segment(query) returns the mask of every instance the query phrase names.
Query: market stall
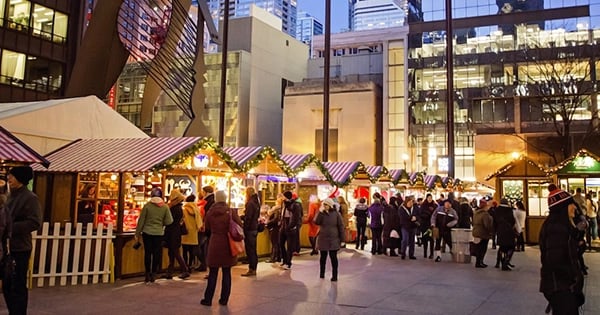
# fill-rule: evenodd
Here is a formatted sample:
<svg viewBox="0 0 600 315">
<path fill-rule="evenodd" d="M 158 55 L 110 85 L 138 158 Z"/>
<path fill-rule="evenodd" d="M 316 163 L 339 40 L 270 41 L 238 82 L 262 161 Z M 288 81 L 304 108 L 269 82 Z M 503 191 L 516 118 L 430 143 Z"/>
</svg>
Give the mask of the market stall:
<svg viewBox="0 0 600 315">
<path fill-rule="evenodd" d="M 581 149 L 575 154 L 566 159 L 554 167 L 548 169 L 548 173 L 555 178 L 555 182 L 559 184 L 560 188 L 571 193 L 575 192 L 577 188 L 581 188 L 586 193 L 591 193 L 593 199 L 597 201 L 600 190 L 600 157 L 597 155 L 585 149 Z"/>
<path fill-rule="evenodd" d="M 34 190 L 40 198 L 45 218 L 52 223 L 56 222 L 93 223 L 94 227 L 99 223 L 112 224 L 115 231 L 115 276 L 120 276 L 140 273 L 143 269 L 143 253 L 132 248 L 134 232 L 141 209 L 150 196 L 150 192 L 153 187 L 161 187 L 167 195 L 177 182 L 186 194 L 198 192 L 197 178 L 202 172 L 231 170 L 230 166 L 220 158 L 227 155 L 210 139 L 195 137 L 176 138 L 89 139 L 76 141 L 50 154 L 46 158 L 52 165 L 47 169 L 35 166 Z"/>
<path fill-rule="evenodd" d="M 546 171 L 542 166 L 523 155 L 502 167 L 492 174 L 488 175 L 484 180 L 496 179 L 496 193 L 493 199 L 498 200 L 502 198 L 506 198 L 512 201 L 522 201 L 527 209 L 526 230 L 525 236 L 527 243 L 537 243 L 538 239 L 539 231 L 547 213 L 548 205 L 547 207 L 548 186 L 552 181 L 551 177 L 547 175 Z"/>
<path fill-rule="evenodd" d="M 7 130 L 0 126 L 0 166 L 3 170 L 4 173 L 8 167 L 20 165 L 27 165 L 37 163 L 45 167 L 49 166 L 50 162 Z"/>
</svg>

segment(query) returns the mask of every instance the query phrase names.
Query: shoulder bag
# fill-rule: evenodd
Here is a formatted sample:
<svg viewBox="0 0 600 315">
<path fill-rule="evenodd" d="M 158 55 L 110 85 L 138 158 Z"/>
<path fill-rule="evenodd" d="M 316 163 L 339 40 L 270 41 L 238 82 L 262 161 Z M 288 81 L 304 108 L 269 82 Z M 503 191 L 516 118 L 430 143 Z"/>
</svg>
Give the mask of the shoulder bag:
<svg viewBox="0 0 600 315">
<path fill-rule="evenodd" d="M 231 211 L 230 213 L 230 230 L 228 233 L 228 239 L 230 251 L 232 256 L 234 257 L 244 252 L 244 247 L 245 249 L 243 238 L 243 231 L 239 225 L 234 221 L 233 222 Z M 236 236 L 232 235 L 236 232 Z"/>
</svg>

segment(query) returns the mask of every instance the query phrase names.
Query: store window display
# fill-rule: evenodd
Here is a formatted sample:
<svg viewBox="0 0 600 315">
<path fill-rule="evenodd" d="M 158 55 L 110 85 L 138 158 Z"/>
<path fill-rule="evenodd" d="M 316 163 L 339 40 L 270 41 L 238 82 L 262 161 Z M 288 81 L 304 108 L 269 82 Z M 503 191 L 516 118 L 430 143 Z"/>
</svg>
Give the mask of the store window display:
<svg viewBox="0 0 600 315">
<path fill-rule="evenodd" d="M 30 1 L 21 1 L 17 2 L 15 1 L 11 1 L 8 7 L 8 14 L 9 28 L 21 31 L 27 31 L 29 27 L 30 10 L 31 6 Z"/>
</svg>

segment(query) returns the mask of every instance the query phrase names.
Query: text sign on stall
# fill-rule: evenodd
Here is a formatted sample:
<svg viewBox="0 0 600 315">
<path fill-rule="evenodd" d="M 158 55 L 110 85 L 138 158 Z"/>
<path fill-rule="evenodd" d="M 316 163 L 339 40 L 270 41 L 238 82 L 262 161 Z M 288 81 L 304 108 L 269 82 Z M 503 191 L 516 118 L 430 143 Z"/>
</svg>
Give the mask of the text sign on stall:
<svg viewBox="0 0 600 315">
<path fill-rule="evenodd" d="M 559 174 L 588 174 L 593 173 L 595 174 L 600 173 L 600 164 L 597 160 L 592 157 L 588 156 L 581 156 L 574 159 L 564 167 L 557 172 Z"/>
</svg>

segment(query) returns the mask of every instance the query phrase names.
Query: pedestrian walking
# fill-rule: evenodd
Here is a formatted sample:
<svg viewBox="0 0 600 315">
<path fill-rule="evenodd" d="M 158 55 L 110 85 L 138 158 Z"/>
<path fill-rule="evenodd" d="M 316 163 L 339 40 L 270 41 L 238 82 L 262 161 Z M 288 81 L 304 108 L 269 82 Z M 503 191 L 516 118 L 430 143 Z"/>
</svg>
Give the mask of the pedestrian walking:
<svg viewBox="0 0 600 315">
<path fill-rule="evenodd" d="M 431 218 L 430 225 L 432 229 L 437 229 L 438 233 L 433 233 L 438 235 L 435 241 L 435 246 L 436 256 L 435 261 L 440 263 L 441 259 L 441 245 L 443 240 L 450 249 L 452 249 L 451 229 L 457 224 L 458 220 L 458 216 L 456 212 L 452 207 L 452 202 L 448 199 L 444 201 L 443 206 L 439 206 L 433 213 Z"/>
<path fill-rule="evenodd" d="M 246 255 L 249 264 L 248 271 L 240 276 L 246 277 L 251 276 L 255 276 L 258 262 L 257 249 L 258 221 L 260 214 L 260 209 L 261 207 L 258 195 L 253 187 L 246 187 L 246 198 L 245 211 L 243 217 L 244 243 Z"/>
<path fill-rule="evenodd" d="M 334 201 L 327 197 L 322 203 L 322 207 L 316 217 L 314 222 L 320 227 L 319 231 L 319 235 L 317 239 L 317 246 L 320 252 L 320 278 L 324 278 L 327 258 L 329 256 L 332 268 L 332 276 L 331 281 L 338 281 L 338 262 L 337 253 L 341 247 L 342 242 L 345 234 L 343 219 L 342 215 L 334 208 Z"/>
<path fill-rule="evenodd" d="M 407 248 L 408 250 L 409 259 L 416 259 L 415 253 L 415 237 L 417 228 L 420 223 L 418 220 L 418 215 L 414 208 L 414 196 L 406 196 L 399 210 L 401 231 L 402 235 L 401 254 L 401 258 L 405 260 Z"/>
<path fill-rule="evenodd" d="M 358 203 L 353 212 L 353 214 L 356 218 L 357 234 L 356 249 L 364 250 L 364 247 L 367 242 L 366 232 L 368 212 L 368 208 L 366 204 L 366 199 L 361 197 Z"/>
<path fill-rule="evenodd" d="M 287 270 L 291 269 L 293 254 L 297 249 L 299 245 L 298 230 L 301 226 L 302 210 L 301 204 L 294 199 L 291 191 L 287 191 L 283 193 L 285 199 L 284 204 L 285 206 L 282 215 L 280 233 L 280 247 L 283 260 L 281 267 Z"/>
<path fill-rule="evenodd" d="M 494 225 L 492 216 L 488 213 L 489 207 L 484 199 L 479 200 L 479 208 L 474 212 L 473 219 L 473 227 L 472 234 L 474 238 L 474 242 L 476 245 L 476 251 L 475 255 L 476 259 L 475 268 L 486 268 L 487 266 L 484 262 L 484 258 L 486 254 L 489 242 L 489 240 L 494 236 Z"/>
<path fill-rule="evenodd" d="M 372 234 L 371 255 L 383 254 L 382 240 L 383 218 L 384 207 L 379 198 L 374 198 L 372 204 L 368 207 L 368 212 L 370 220 L 370 227 Z"/>
</svg>

